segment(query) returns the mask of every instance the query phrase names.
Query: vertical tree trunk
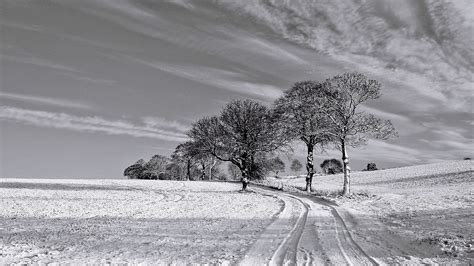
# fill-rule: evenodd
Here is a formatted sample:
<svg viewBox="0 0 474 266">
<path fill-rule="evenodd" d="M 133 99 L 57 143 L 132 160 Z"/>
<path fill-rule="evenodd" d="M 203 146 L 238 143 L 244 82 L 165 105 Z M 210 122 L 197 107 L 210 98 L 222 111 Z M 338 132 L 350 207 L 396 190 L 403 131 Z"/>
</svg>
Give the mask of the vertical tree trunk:
<svg viewBox="0 0 474 266">
<path fill-rule="evenodd" d="M 212 160 L 208 167 L 208 172 L 209 170 L 208 175 L 208 180 L 212 180 L 212 171 L 213 163 L 213 159 L 210 160 Z"/>
<path fill-rule="evenodd" d="M 247 187 L 249 182 L 248 171 L 247 164 L 244 160 L 241 165 L 241 169 L 242 179 L 241 178 L 242 186 L 242 190 L 245 191 L 247 190 Z"/>
<path fill-rule="evenodd" d="M 209 180 L 212 180 L 212 171 L 215 166 L 217 162 L 213 157 L 210 165 L 209 168 Z"/>
<path fill-rule="evenodd" d="M 204 162 L 201 162 L 202 171 L 201 174 L 201 180 L 205 180 L 206 172 L 205 173 L 206 167 Z"/>
<path fill-rule="evenodd" d="M 188 182 L 191 178 L 191 161 L 189 158 L 187 161 L 187 171 L 186 176 Z"/>
<path fill-rule="evenodd" d="M 306 167 L 307 171 L 306 182 L 306 190 L 307 192 L 311 192 L 311 189 L 312 181 L 314 173 L 313 154 L 314 145 L 312 144 L 307 144 L 307 162 Z"/>
<path fill-rule="evenodd" d="M 345 139 L 341 139 L 341 145 L 342 157 L 343 165 L 344 179 L 343 190 L 342 194 L 345 196 L 349 195 L 350 193 L 350 175 L 349 160 L 347 155 Z"/>
</svg>

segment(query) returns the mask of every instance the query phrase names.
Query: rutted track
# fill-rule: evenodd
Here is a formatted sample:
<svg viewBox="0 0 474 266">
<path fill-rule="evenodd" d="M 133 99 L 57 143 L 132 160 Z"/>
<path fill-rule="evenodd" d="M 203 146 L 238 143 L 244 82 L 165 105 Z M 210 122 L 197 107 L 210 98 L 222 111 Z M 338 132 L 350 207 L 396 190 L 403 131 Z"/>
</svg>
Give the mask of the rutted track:
<svg viewBox="0 0 474 266">
<path fill-rule="evenodd" d="M 283 201 L 285 206 L 277 218 L 263 233 L 259 240 L 255 243 L 241 262 L 242 265 L 260 265 L 264 264 L 275 265 L 325 265 L 329 264 L 338 265 L 378 265 L 379 263 L 368 255 L 353 239 L 347 227 L 335 208 L 326 202 L 312 198 L 273 190 L 263 187 L 254 187 L 255 192 L 279 198 Z"/>
</svg>

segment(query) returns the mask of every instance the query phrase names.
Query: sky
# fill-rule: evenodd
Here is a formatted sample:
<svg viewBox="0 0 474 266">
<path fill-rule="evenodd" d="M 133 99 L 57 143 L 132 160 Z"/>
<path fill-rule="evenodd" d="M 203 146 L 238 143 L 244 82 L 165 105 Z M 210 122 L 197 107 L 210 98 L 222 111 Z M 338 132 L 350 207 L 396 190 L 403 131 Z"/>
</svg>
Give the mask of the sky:
<svg viewBox="0 0 474 266">
<path fill-rule="evenodd" d="M 266 0 L 244 1 L 178 0 L 174 1 L 124 0 L 2 0 L 0 6 L 0 177 L 69 178 L 122 178 L 124 168 L 141 158 L 148 160 L 154 154 L 169 155 L 178 144 L 186 140 L 186 133 L 193 121 L 205 116 L 217 114 L 226 103 L 238 98 L 256 99 L 268 106 L 295 82 L 306 80 L 322 81 L 336 74 L 355 71 L 361 72 L 383 84 L 381 98 L 365 105 L 363 110 L 392 121 L 400 137 L 386 141 L 370 141 L 366 147 L 348 150 L 352 169 L 362 169 L 369 162 L 376 162 L 379 168 L 412 165 L 473 157 L 474 145 L 473 138 L 474 2 L 469 0 L 422 1 L 404 0 L 319 0 Z M 318 166 L 324 158 L 340 158 L 338 151 L 329 150 L 315 157 Z M 283 156 L 303 160 L 305 152 L 303 146 L 295 142 L 294 154 Z"/>
</svg>

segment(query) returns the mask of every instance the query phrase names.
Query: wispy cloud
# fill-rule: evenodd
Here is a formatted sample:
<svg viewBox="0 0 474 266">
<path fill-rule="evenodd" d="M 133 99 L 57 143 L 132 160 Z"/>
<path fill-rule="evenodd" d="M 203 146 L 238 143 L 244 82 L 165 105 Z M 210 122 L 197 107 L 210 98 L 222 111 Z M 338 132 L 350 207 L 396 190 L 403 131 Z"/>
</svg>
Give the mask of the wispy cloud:
<svg viewBox="0 0 474 266">
<path fill-rule="evenodd" d="M 17 56 L 5 55 L 1 55 L 2 60 L 6 60 L 13 61 L 26 64 L 29 64 L 42 67 L 46 67 L 57 70 L 75 72 L 79 72 L 79 71 L 71 67 L 67 66 L 44 59 L 38 57 L 28 56 Z"/>
<path fill-rule="evenodd" d="M 414 90 L 422 96 L 437 100 L 453 109 L 468 110 L 472 104 L 472 100 L 465 101 L 470 95 L 474 81 L 472 73 L 474 68 L 473 27 L 474 16 L 472 16 L 474 5 L 472 1 L 433 1 L 423 4 L 413 1 L 384 1 L 380 2 L 366 1 L 338 1 L 329 3 L 324 1 L 282 1 L 278 2 L 256 1 L 243 1 L 223 0 L 216 3 L 234 14 L 253 17 L 261 24 L 266 26 L 282 37 L 295 43 L 310 47 L 345 63 L 352 64 L 357 69 L 404 83 L 405 90 Z"/>
<path fill-rule="evenodd" d="M 0 92 L 0 98 L 12 100 L 19 101 L 27 102 L 37 104 L 42 104 L 63 107 L 81 109 L 94 109 L 91 105 L 85 103 L 73 101 L 62 99 L 46 97 L 37 96 L 25 94 L 18 94 L 12 93 Z"/>
<path fill-rule="evenodd" d="M 264 84 L 245 80 L 246 77 L 240 73 L 202 66 L 190 66 L 159 62 L 150 62 L 140 59 L 127 56 L 126 58 L 134 61 L 182 78 L 198 82 L 202 84 L 209 85 L 218 88 L 249 95 L 257 96 L 268 99 L 275 99 L 282 95 L 282 90 L 279 88 L 269 84 Z"/>
<path fill-rule="evenodd" d="M 94 133 L 99 133 L 111 135 L 122 135 L 134 137 L 143 137 L 163 140 L 168 141 L 180 142 L 186 140 L 186 135 L 180 132 L 160 128 L 160 125 L 142 124 L 135 124 L 129 121 L 121 120 L 108 120 L 98 116 L 79 116 L 63 113 L 50 112 L 35 110 L 24 109 L 8 106 L 0 106 L 0 121 L 14 122 L 41 127 L 72 130 L 76 131 Z"/>
<path fill-rule="evenodd" d="M 184 133 L 186 132 L 191 128 L 175 120 L 168 120 L 160 117 L 156 117 L 148 116 L 142 118 L 143 123 L 147 126 L 153 128 L 164 128 L 171 129 Z"/>
<path fill-rule="evenodd" d="M 364 106 L 359 107 L 362 108 L 360 109 L 368 113 L 370 113 L 385 119 L 402 121 L 403 122 L 409 122 L 410 120 L 408 117 L 393 113 L 388 112 L 375 108 L 364 105 Z"/>
<path fill-rule="evenodd" d="M 164 10 L 168 8 L 161 2 L 154 3 L 156 9 L 143 7 L 131 1 L 107 1 L 94 2 L 95 7 L 88 7 L 87 12 L 103 19 L 111 21 L 130 31 L 156 39 L 160 39 L 178 46 L 214 56 L 220 59 L 228 60 L 254 68 L 262 72 L 272 72 L 267 68 L 258 68 L 262 61 L 279 66 L 288 66 L 308 69 L 312 63 L 268 40 L 259 35 L 228 24 L 224 25 L 217 25 L 210 23 L 208 19 L 203 18 L 193 21 L 192 25 L 188 24 L 185 19 L 175 19 L 156 11 L 158 8 Z M 194 3 L 185 0 L 181 1 L 170 1 L 189 10 L 182 10 L 184 18 L 187 11 L 195 12 L 194 7 L 202 3 Z M 194 13 L 189 13 L 192 18 Z M 209 6 L 202 9 L 206 10 Z"/>
</svg>

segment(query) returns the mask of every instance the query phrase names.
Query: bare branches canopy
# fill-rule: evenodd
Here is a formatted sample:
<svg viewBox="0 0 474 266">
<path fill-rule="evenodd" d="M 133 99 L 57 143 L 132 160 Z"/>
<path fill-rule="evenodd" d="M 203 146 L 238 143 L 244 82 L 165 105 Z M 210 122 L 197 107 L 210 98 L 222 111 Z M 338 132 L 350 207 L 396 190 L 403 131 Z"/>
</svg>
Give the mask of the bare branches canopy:
<svg viewBox="0 0 474 266">
<path fill-rule="evenodd" d="M 286 91 L 282 97 L 276 100 L 275 105 L 275 114 L 280 120 L 282 125 L 285 130 L 285 135 L 293 139 L 297 139 L 303 141 L 306 145 L 307 150 L 306 161 L 307 176 L 306 177 L 306 191 L 310 192 L 314 173 L 314 169 L 313 154 L 315 146 L 318 145 L 322 148 L 324 144 L 328 143 L 331 139 L 329 134 L 330 130 L 329 128 L 330 124 L 326 115 L 326 109 L 330 109 L 329 103 L 326 98 L 328 94 L 325 92 L 323 84 L 315 81 L 304 81 L 295 83 L 290 89 Z"/>
<path fill-rule="evenodd" d="M 197 168 L 201 174 L 201 181 L 207 176 L 210 181 L 217 170 L 219 161 L 232 164 L 231 171 L 233 176 L 238 176 L 236 170 L 240 171 L 243 190 L 247 188 L 250 179 L 264 178 L 265 171 L 273 170 L 277 174 L 285 168 L 283 160 L 267 159 L 267 156 L 289 145 L 293 141 L 302 141 L 306 147 L 306 190 L 311 191 L 314 169 L 313 154 L 316 147 L 322 150 L 330 144 L 334 144 L 342 153 L 342 169 L 344 173 L 343 195 L 350 194 L 350 172 L 347 146 L 356 147 L 366 143 L 369 138 L 373 138 L 385 140 L 397 134 L 390 120 L 381 119 L 372 114 L 362 112 L 360 106 L 380 97 L 381 84 L 359 73 L 345 73 L 328 79 L 323 82 L 313 81 L 297 82 L 278 99 L 271 108 L 252 100 L 235 100 L 227 104 L 218 115 L 203 118 L 195 122 L 188 133 L 189 141 L 178 145 L 169 162 L 157 155 L 147 163 L 140 161 L 126 169 L 125 174 L 135 179 L 138 173 L 151 173 L 153 177 L 163 175 L 163 171 L 168 171 L 181 180 L 190 180 Z M 294 161 L 290 168 L 297 173 L 302 167 L 300 161 Z"/>
<path fill-rule="evenodd" d="M 365 75 L 358 73 L 345 73 L 326 80 L 323 86 L 327 95 L 326 98 L 331 108 L 324 110 L 330 122 L 330 133 L 332 140 L 341 151 L 342 155 L 344 178 L 343 195 L 350 194 L 350 176 L 349 159 L 347 153 L 347 145 L 355 147 L 366 143 L 368 138 L 385 139 L 396 136 L 396 132 L 392 124 L 389 120 L 383 120 L 373 115 L 360 111 L 360 106 L 368 101 L 378 99 L 380 95 L 381 84 L 378 81 L 369 79 Z"/>
<path fill-rule="evenodd" d="M 245 190 L 250 178 L 255 178 L 253 171 L 260 158 L 266 154 L 277 150 L 285 146 L 287 141 L 279 124 L 272 112 L 269 108 L 255 101 L 249 100 L 235 100 L 225 106 L 220 115 L 211 117 L 205 117 L 194 123 L 189 133 L 191 140 L 196 143 L 200 150 L 202 152 L 211 154 L 220 160 L 230 162 L 237 166 L 241 171 L 243 188 Z"/>
</svg>

